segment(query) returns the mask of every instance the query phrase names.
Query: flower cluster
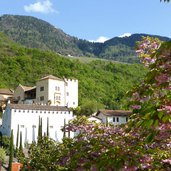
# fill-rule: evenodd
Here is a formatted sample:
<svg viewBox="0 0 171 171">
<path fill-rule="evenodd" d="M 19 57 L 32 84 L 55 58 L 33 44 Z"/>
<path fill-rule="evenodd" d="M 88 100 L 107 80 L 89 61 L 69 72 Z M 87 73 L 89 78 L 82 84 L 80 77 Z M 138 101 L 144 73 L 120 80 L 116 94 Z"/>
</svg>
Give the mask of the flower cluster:
<svg viewBox="0 0 171 171">
<path fill-rule="evenodd" d="M 143 39 L 140 43 L 139 41 L 137 45 L 137 51 L 136 49 L 137 54 L 141 57 L 141 62 L 145 64 L 145 66 L 149 66 L 149 64 L 154 63 L 156 60 L 155 55 L 154 55 L 156 51 L 156 49 L 158 49 L 160 47 L 161 43 L 158 39 L 154 38 L 154 39 L 149 38 L 151 37 L 143 37 Z"/>
</svg>

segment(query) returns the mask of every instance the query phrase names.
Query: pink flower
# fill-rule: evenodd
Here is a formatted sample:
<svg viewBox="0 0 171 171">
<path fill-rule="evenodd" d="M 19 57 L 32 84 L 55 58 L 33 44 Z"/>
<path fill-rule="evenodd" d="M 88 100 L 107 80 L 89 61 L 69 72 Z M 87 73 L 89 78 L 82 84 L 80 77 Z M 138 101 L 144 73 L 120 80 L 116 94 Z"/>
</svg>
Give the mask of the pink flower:
<svg viewBox="0 0 171 171">
<path fill-rule="evenodd" d="M 134 109 L 141 109 L 141 106 L 139 105 L 132 105 L 131 107 Z"/>
<path fill-rule="evenodd" d="M 166 159 L 161 162 L 169 164 L 171 165 L 171 159 Z"/>
<path fill-rule="evenodd" d="M 155 77 L 155 79 L 157 82 L 157 84 L 158 86 L 164 83 L 169 82 L 170 78 L 169 74 L 164 73 L 164 74 L 159 75 Z"/>
</svg>

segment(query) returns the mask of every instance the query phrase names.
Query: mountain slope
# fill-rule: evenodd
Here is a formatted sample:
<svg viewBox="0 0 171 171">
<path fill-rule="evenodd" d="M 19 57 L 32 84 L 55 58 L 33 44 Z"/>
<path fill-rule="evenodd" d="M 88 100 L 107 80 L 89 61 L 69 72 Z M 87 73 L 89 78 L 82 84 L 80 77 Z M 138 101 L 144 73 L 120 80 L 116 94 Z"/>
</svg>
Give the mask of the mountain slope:
<svg viewBox="0 0 171 171">
<path fill-rule="evenodd" d="M 129 37 L 122 37 L 124 38 L 115 37 L 109 40 L 104 43 L 94 43 L 74 37 L 70 36 L 66 34 L 61 30 L 56 28 L 50 24 L 42 20 L 32 17 L 28 16 L 10 15 L 4 15 L 0 17 L 0 31 L 4 32 L 8 36 L 15 41 L 27 47 L 35 48 L 39 48 L 45 50 L 50 50 L 63 55 L 74 56 L 83 56 L 103 58 L 113 60 L 124 62 L 135 63 L 139 62 L 138 58 L 136 57 L 134 49 L 136 42 L 140 40 L 142 36 L 149 36 L 144 34 L 134 34 Z M 168 37 L 155 36 L 164 41 L 170 40 Z M 153 35 L 148 35 L 151 36 Z"/>
<path fill-rule="evenodd" d="M 89 63 L 82 63 L 77 60 L 66 58 L 59 55 L 55 53 L 48 51 L 48 52 L 37 49 L 31 49 L 20 46 L 16 44 L 5 36 L 4 34 L 0 33 L 0 44 L 1 48 L 0 55 L 0 88 L 14 88 L 20 83 L 23 85 L 30 86 L 34 85 L 37 80 L 46 75 L 51 74 L 58 77 L 77 78 L 79 81 L 79 104 L 85 104 L 86 101 L 90 102 L 93 101 L 93 104 L 100 103 L 109 108 L 113 109 L 124 108 L 127 102 L 125 95 L 127 91 L 131 89 L 134 85 L 139 83 L 145 73 L 143 66 L 138 64 L 125 64 L 96 60 Z"/>
<path fill-rule="evenodd" d="M 40 48 L 46 50 L 52 50 L 59 53 L 63 54 L 82 55 L 82 53 L 75 44 L 75 41 L 77 41 L 77 39 L 66 34 L 61 30 L 56 28 L 48 23 L 42 20 L 32 17 L 15 15 L 17 16 L 9 15 L 5 15 L 1 17 L 0 18 L 0 31 L 2 31 L 15 41 L 27 47 L 36 48 Z"/>
</svg>

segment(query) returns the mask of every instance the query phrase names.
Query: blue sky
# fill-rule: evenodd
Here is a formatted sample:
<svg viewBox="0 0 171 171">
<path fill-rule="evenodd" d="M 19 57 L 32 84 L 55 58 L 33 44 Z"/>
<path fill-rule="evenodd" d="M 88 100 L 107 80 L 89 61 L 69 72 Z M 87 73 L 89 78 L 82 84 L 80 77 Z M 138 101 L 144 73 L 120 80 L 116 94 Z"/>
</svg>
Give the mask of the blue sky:
<svg viewBox="0 0 171 171">
<path fill-rule="evenodd" d="M 106 38 L 112 38 L 116 36 L 120 36 L 126 33 L 146 33 L 165 36 L 171 37 L 171 3 L 161 3 L 160 0 L 95 0 L 0 0 L 0 15 L 7 14 L 12 14 L 33 16 L 44 20 L 50 23 L 56 27 L 62 29 L 66 33 L 72 36 L 88 40 L 93 40 L 95 41 L 102 37 L 102 42 Z"/>
</svg>

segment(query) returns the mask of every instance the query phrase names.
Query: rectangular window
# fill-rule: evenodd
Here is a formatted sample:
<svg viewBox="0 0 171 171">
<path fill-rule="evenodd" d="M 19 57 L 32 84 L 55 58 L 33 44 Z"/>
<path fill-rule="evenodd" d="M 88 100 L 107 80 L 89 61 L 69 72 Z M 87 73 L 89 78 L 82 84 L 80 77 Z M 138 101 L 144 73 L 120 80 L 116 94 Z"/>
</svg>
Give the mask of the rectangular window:
<svg viewBox="0 0 171 171">
<path fill-rule="evenodd" d="M 58 91 L 60 91 L 60 87 L 56 86 L 55 85 L 55 90 Z"/>
<path fill-rule="evenodd" d="M 56 96 L 56 100 L 61 100 L 61 97 L 60 96 Z"/>
<path fill-rule="evenodd" d="M 44 91 L 44 87 L 42 87 L 44 86 L 40 87 L 40 91 Z"/>
<path fill-rule="evenodd" d="M 32 125 L 33 128 L 36 128 L 36 125 Z"/>
<path fill-rule="evenodd" d="M 43 101 L 44 100 L 44 96 L 41 96 L 40 99 L 40 101 Z"/>
<path fill-rule="evenodd" d="M 21 128 L 24 128 L 24 125 L 20 125 Z"/>
<path fill-rule="evenodd" d="M 55 90 L 57 91 L 57 86 L 55 86 Z"/>
<path fill-rule="evenodd" d="M 117 122 L 119 122 L 119 117 L 115 118 L 117 119 Z"/>
<path fill-rule="evenodd" d="M 50 126 L 50 128 L 53 128 L 53 126 Z"/>
<path fill-rule="evenodd" d="M 113 122 L 115 122 L 115 117 L 113 117 Z"/>
<path fill-rule="evenodd" d="M 126 117 L 126 122 L 128 122 L 128 117 Z"/>
<path fill-rule="evenodd" d="M 67 96 L 69 96 L 69 92 L 67 92 Z"/>
</svg>

